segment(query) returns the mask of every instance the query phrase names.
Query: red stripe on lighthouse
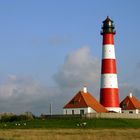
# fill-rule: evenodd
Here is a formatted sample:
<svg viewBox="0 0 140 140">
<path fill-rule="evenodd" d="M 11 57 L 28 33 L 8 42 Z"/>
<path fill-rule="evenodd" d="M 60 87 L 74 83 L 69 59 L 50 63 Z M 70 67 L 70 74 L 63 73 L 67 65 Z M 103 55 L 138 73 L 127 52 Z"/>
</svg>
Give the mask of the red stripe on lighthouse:
<svg viewBox="0 0 140 140">
<path fill-rule="evenodd" d="M 110 33 L 106 34 L 104 34 L 103 37 L 103 45 L 108 44 L 114 44 L 114 34 Z"/>
<path fill-rule="evenodd" d="M 102 68 L 101 72 L 102 74 L 109 73 L 116 73 L 117 72 L 116 69 L 116 60 L 114 59 L 103 59 L 102 62 Z"/>
<path fill-rule="evenodd" d="M 103 106 L 108 107 L 119 107 L 118 91 L 118 88 L 102 88 L 100 92 L 101 93 L 100 96 L 100 101 Z"/>
</svg>

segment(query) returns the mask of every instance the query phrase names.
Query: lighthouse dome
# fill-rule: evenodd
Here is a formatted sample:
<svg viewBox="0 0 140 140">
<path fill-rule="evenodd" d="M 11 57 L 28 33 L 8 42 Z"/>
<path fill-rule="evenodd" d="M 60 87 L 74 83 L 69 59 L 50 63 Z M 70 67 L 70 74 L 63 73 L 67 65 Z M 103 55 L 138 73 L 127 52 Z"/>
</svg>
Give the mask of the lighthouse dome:
<svg viewBox="0 0 140 140">
<path fill-rule="evenodd" d="M 101 35 L 105 33 L 111 33 L 115 34 L 113 22 L 107 15 L 107 18 L 103 21 L 102 32 L 101 30 Z"/>
</svg>

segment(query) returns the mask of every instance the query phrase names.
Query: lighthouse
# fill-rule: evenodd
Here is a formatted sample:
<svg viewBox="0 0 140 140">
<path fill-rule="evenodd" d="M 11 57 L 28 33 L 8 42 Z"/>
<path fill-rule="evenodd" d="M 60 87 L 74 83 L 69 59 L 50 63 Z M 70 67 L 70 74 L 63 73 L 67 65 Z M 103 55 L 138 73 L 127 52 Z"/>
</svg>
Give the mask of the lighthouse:
<svg viewBox="0 0 140 140">
<path fill-rule="evenodd" d="M 119 95 L 118 82 L 117 77 L 116 60 L 115 54 L 114 37 L 115 33 L 116 33 L 114 29 L 113 21 L 108 17 L 103 21 L 103 24 L 101 34 L 103 36 L 102 49 L 102 58 L 101 75 L 101 80 L 100 97 L 100 102 L 108 111 L 112 112 L 116 112 L 121 113 L 121 109 L 119 106 Z"/>
</svg>

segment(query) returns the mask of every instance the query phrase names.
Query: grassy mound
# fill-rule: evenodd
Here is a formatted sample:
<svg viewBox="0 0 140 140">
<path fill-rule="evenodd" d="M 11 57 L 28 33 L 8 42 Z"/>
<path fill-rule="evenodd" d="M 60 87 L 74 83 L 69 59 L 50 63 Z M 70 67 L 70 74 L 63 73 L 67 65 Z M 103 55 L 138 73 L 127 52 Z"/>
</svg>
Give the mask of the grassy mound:
<svg viewBox="0 0 140 140">
<path fill-rule="evenodd" d="M 70 118 L 64 119 L 58 118 L 60 119 L 44 119 L 46 120 L 37 119 L 25 121 L 21 121 L 5 122 L 1 122 L 0 125 L 0 129 L 23 129 L 46 128 L 48 129 L 53 128 L 51 129 L 56 128 L 54 129 L 59 128 L 87 128 L 89 129 L 100 128 L 98 129 L 103 128 L 140 128 L 140 120 L 136 119 L 135 120 L 131 119 L 88 119 L 74 118 Z"/>
</svg>

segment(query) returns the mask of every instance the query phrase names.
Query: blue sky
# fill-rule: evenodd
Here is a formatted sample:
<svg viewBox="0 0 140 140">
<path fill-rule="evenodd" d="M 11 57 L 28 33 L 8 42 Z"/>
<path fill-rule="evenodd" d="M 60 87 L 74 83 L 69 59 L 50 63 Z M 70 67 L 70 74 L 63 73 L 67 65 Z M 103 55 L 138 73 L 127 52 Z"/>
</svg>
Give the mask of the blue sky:
<svg viewBox="0 0 140 140">
<path fill-rule="evenodd" d="M 30 110 L 31 111 L 39 113 L 44 112 L 47 110 L 49 102 L 53 99 L 55 111 L 60 112 L 62 107 L 75 93 L 78 90 L 83 86 L 82 84 L 88 83 L 90 89 L 94 96 L 98 98 L 99 94 L 100 83 L 99 82 L 102 41 L 102 37 L 100 34 L 102 22 L 108 15 L 114 22 L 116 31 L 115 40 L 117 62 L 118 78 L 119 80 L 121 99 L 131 91 L 138 97 L 140 97 L 138 94 L 140 90 L 139 86 L 140 80 L 140 59 L 139 55 L 140 49 L 140 34 L 140 17 L 139 15 L 140 11 L 139 4 L 140 6 L 140 1 L 126 0 L 109 1 L 97 0 L 21 0 L 23 1 L 15 0 L 1 0 L 0 3 L 0 78 L 0 98 L 1 103 L 0 112 L 10 111 L 17 112 Z M 10 104 L 3 104 L 6 100 Z M 91 79 L 91 74 L 93 77 L 93 82 Z M 63 100 L 59 97 L 64 96 Z M 25 100 L 30 97 L 29 101 Z M 66 75 L 66 73 L 70 73 L 70 75 Z M 99 77 L 95 77 L 96 73 Z M 24 110 L 20 110 L 22 106 Z M 55 95 L 58 100 L 55 100 Z"/>
</svg>

